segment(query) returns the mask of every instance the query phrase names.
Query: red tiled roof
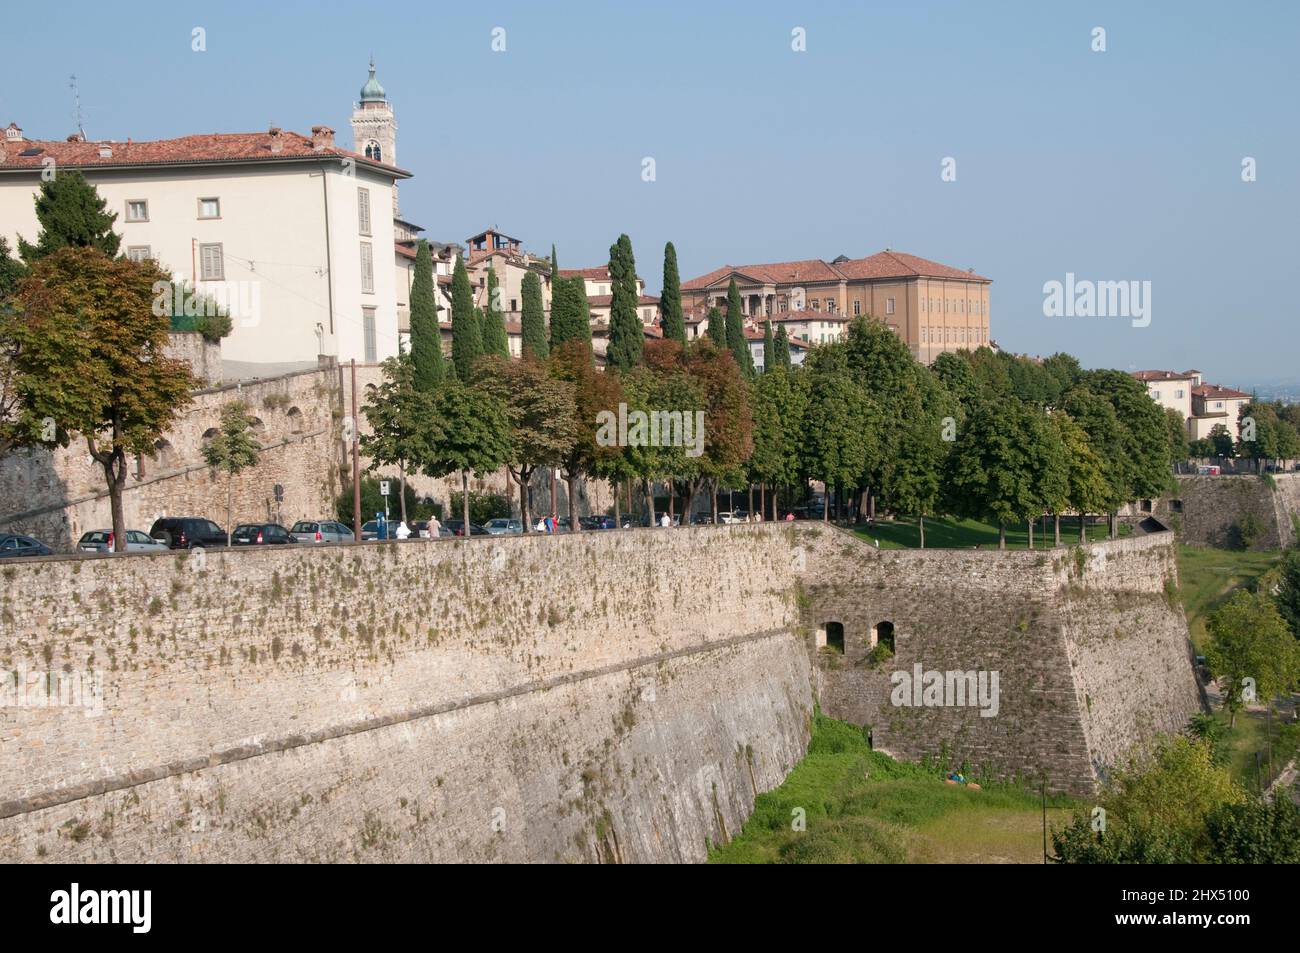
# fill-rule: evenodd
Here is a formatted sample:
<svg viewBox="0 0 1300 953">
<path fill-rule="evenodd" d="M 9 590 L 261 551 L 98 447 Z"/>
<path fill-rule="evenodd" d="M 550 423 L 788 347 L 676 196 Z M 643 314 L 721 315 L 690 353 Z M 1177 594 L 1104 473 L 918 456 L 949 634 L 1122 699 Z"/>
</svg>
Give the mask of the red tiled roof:
<svg viewBox="0 0 1300 953">
<path fill-rule="evenodd" d="M 405 170 L 377 162 L 334 145 L 315 150 L 311 137 L 288 131 L 280 131 L 280 152 L 273 152 L 270 132 L 201 134 L 161 140 L 135 142 L 26 140 L 0 143 L 3 154 L 0 171 L 41 169 L 44 160 L 52 157 L 60 168 L 104 168 L 194 165 L 296 160 L 321 157 L 350 158 L 367 167 L 391 173 L 397 178 L 408 178 L 412 174 Z M 39 149 L 36 155 L 21 155 Z"/>
<path fill-rule="evenodd" d="M 987 282 L 992 280 L 976 274 L 972 270 L 964 271 L 917 256 L 891 250 L 887 250 L 861 259 L 853 259 L 839 263 L 837 267 L 850 280 L 870 280 L 913 277 L 930 277 Z"/>
<path fill-rule="evenodd" d="M 585 279 L 590 279 L 597 280 L 604 279 L 609 280 L 608 266 L 597 266 L 599 267 L 576 269 L 559 269 L 560 277 L 565 278 L 581 277 Z"/>
<path fill-rule="evenodd" d="M 611 307 L 613 295 L 600 295 L 588 297 L 588 305 L 591 307 Z M 638 306 L 649 305 L 658 305 L 660 300 L 657 296 L 641 295 L 638 299 Z"/>
<path fill-rule="evenodd" d="M 415 249 L 412 249 L 400 243 L 395 243 L 395 252 L 399 255 L 413 260 L 418 257 Z"/>
<path fill-rule="evenodd" d="M 1210 399 L 1250 399 L 1251 395 L 1234 389 L 1217 385 L 1208 385 L 1202 384 L 1193 388 L 1192 392 L 1194 396 Z"/>
<path fill-rule="evenodd" d="M 683 290 L 699 290 L 718 284 L 733 274 L 761 283 L 790 284 L 848 280 L 874 280 L 909 277 L 930 277 L 987 282 L 991 279 L 909 254 L 887 250 L 864 258 L 844 260 L 831 264 L 819 259 L 740 266 L 728 265 L 683 283 Z"/>
<path fill-rule="evenodd" d="M 1195 371 L 1179 372 L 1164 370 L 1144 370 L 1134 372 L 1133 376 L 1140 381 L 1146 382 L 1157 381 L 1188 380 L 1200 372 Z"/>
</svg>

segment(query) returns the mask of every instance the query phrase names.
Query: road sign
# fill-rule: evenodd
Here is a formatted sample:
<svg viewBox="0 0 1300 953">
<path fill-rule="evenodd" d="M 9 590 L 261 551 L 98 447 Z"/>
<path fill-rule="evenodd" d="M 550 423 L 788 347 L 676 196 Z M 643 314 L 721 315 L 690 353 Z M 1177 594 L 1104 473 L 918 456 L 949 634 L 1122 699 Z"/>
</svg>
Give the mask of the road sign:
<svg viewBox="0 0 1300 953">
<path fill-rule="evenodd" d="M 389 496 L 390 489 L 390 485 L 389 481 L 385 480 L 380 482 L 380 489 L 381 495 L 386 497 Z"/>
</svg>

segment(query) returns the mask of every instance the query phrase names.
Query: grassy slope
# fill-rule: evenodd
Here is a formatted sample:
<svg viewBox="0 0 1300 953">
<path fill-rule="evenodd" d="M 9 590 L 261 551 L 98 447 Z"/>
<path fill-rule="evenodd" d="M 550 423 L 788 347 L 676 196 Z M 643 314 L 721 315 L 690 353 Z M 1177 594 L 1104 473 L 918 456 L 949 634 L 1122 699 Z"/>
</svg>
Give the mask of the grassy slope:
<svg viewBox="0 0 1300 953">
<path fill-rule="evenodd" d="M 975 548 L 996 549 L 998 544 L 998 530 L 996 526 L 973 520 L 961 520 L 949 517 L 932 517 L 925 520 L 926 548 Z M 896 520 L 880 520 L 869 527 L 859 527 L 854 530 L 866 540 L 879 539 L 881 549 L 917 548 L 919 544 L 919 530 L 915 519 Z M 1027 549 L 1027 527 L 1023 525 L 1007 526 L 1007 545 L 1009 549 Z M 1062 519 L 1062 545 L 1070 545 L 1078 542 L 1078 528 L 1076 520 Z M 1036 549 L 1049 548 L 1053 537 L 1050 521 L 1046 537 L 1041 533 L 1042 522 L 1035 524 L 1034 542 Z M 1090 540 L 1106 539 L 1106 527 L 1102 525 L 1090 525 L 1087 532 Z M 1121 536 L 1132 532 L 1127 525 L 1120 525 Z"/>
<path fill-rule="evenodd" d="M 710 851 L 711 863 L 1042 862 L 1042 818 L 1039 797 L 1032 791 L 1009 785 L 988 785 L 980 792 L 945 784 L 938 768 L 895 761 L 868 748 L 862 730 L 818 714 L 808 753 L 780 787 L 759 797 L 744 830 L 726 846 Z M 1060 798 L 1049 798 L 1048 825 L 1063 823 L 1074 802 Z M 790 829 L 796 807 L 806 812 L 806 831 Z"/>
<path fill-rule="evenodd" d="M 1281 550 L 1253 551 L 1240 551 L 1181 545 L 1177 549 L 1177 556 L 1181 596 L 1193 642 L 1199 653 L 1203 653 L 1206 634 L 1205 627 L 1208 616 L 1240 586 L 1253 587 L 1259 578 L 1281 560 Z"/>
</svg>

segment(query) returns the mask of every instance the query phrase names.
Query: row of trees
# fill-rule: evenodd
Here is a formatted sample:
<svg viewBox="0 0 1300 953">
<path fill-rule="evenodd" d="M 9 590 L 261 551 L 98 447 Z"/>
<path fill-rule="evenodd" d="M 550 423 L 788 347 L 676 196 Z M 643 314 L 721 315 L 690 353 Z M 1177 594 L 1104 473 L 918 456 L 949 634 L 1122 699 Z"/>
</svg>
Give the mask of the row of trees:
<svg viewBox="0 0 1300 953">
<path fill-rule="evenodd" d="M 1240 408 L 1237 429 L 1240 436 L 1235 439 L 1225 424 L 1216 424 L 1206 438 L 1191 441 L 1187 446 L 1186 456 L 1204 458 L 1212 457 L 1253 459 L 1259 461 L 1270 461 L 1300 458 L 1300 405 L 1288 404 L 1254 399 Z"/>
<path fill-rule="evenodd" d="M 990 520 L 1000 525 L 1031 522 L 1046 513 L 1055 516 L 1058 542 L 1062 513 L 1088 514 L 1114 513 L 1123 503 L 1167 490 L 1181 432 L 1130 375 L 1117 371 L 1085 371 L 1067 354 L 1038 362 L 988 350 L 945 354 L 926 369 L 887 325 L 866 317 L 851 322 L 845 339 L 813 348 L 803 368 L 792 368 L 783 329 L 764 328 L 765 374 L 755 375 L 736 286 L 730 283 L 726 315 L 714 312 L 706 337 L 686 342 L 675 249 L 665 248 L 660 320 L 664 338 L 647 341 L 636 309 L 636 269 L 631 243 L 625 234 L 609 250 L 613 288 L 607 373 L 595 371 L 581 279 L 560 279 L 553 249 L 553 304 L 549 339 L 535 314 L 525 314 L 524 361 L 512 361 L 482 347 L 467 280 L 459 263 L 453 281 L 451 363 L 444 369 L 433 312 L 431 262 L 422 246 L 412 300 L 412 355 L 393 359 L 365 411 L 374 431 L 365 446 L 377 464 L 436 475 L 482 473 L 505 467 L 519 488 L 521 512 L 529 518 L 528 481 L 541 466 L 558 468 L 569 482 L 570 518 L 576 528 L 576 481 L 587 478 L 640 482 L 651 520 L 655 515 L 654 484 L 667 484 L 669 509 L 688 508 L 699 490 L 731 486 L 758 487 L 760 510 L 777 515 L 778 491 L 801 498 L 810 479 L 827 486 L 822 509 L 873 514 L 877 506 L 919 518 L 924 545 L 924 518 L 937 512 Z M 622 405 L 631 410 L 705 412 L 705 439 L 699 456 L 680 446 L 601 446 L 596 415 Z"/>
</svg>

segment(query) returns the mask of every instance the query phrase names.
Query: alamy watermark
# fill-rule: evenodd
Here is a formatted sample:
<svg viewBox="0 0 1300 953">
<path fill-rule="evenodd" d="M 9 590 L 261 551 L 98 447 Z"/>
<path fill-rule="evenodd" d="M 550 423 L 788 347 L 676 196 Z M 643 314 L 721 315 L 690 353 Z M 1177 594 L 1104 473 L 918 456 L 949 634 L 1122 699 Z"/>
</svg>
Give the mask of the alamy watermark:
<svg viewBox="0 0 1300 953">
<path fill-rule="evenodd" d="M 979 707 L 981 717 L 996 717 L 1000 708 L 999 671 L 924 670 L 920 663 L 916 663 L 911 672 L 897 671 L 891 674 L 891 703 L 896 707 Z"/>
<path fill-rule="evenodd" d="M 154 297 L 152 309 L 155 316 L 215 317 L 220 314 L 227 315 L 241 327 L 255 327 L 261 322 L 261 281 L 204 281 L 200 289 L 183 282 L 171 282 L 159 279 L 152 286 Z"/>
<path fill-rule="evenodd" d="M 596 441 L 599 446 L 636 447 L 686 447 L 686 457 L 698 457 L 704 453 L 705 412 L 701 410 L 691 411 L 656 411 L 628 410 L 626 403 L 620 402 L 617 413 L 609 410 L 599 411 L 596 416 Z"/>
<path fill-rule="evenodd" d="M 0 671 L 0 707 L 37 708 L 82 708 L 88 718 L 104 714 L 103 671 L 81 672 L 57 672 L 28 671 L 24 664 L 19 663 L 15 671 Z"/>
<path fill-rule="evenodd" d="M 1151 281 L 1095 281 L 1076 278 L 1074 272 L 1067 272 L 1064 282 L 1051 279 L 1043 284 L 1044 303 L 1043 312 L 1046 317 L 1113 317 L 1130 318 L 1133 327 L 1147 327 L 1151 322 Z"/>
</svg>

